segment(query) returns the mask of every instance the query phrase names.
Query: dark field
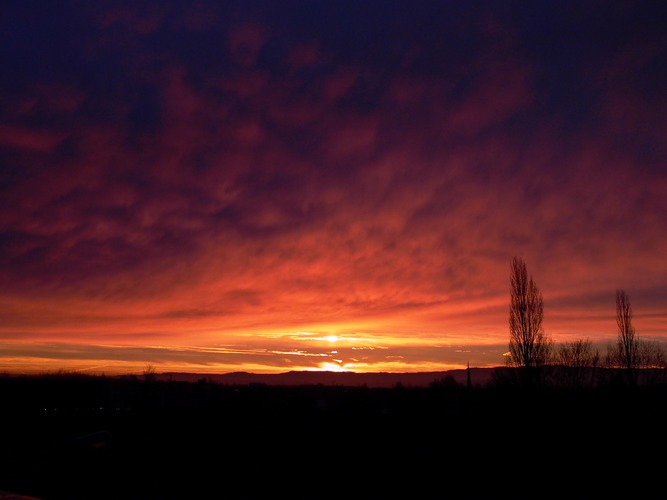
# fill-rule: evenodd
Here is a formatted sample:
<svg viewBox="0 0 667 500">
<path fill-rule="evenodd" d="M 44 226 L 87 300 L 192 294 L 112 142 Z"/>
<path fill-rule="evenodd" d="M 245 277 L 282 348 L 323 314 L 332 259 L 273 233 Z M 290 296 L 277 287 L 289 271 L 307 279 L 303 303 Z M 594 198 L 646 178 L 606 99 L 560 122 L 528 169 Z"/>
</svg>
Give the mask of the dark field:
<svg viewBox="0 0 667 500">
<path fill-rule="evenodd" d="M 48 500 L 106 499 L 293 498 L 609 498 L 666 498 L 666 387 L 571 390 L 560 389 L 522 390 L 515 388 L 467 388 L 461 385 L 381 388 L 334 386 L 304 386 L 224 385 L 207 382 L 146 381 L 142 379 L 55 376 L 49 377 L 0 377 L 2 407 L 0 489 Z"/>
</svg>

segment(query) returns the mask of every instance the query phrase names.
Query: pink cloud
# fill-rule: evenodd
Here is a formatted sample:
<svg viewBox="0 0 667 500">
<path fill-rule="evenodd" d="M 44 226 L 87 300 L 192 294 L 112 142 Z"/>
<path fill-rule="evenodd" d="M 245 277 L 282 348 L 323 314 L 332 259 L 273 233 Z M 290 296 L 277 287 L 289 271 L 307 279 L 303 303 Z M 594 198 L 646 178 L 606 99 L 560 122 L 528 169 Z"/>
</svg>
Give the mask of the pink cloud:
<svg viewBox="0 0 667 500">
<path fill-rule="evenodd" d="M 66 133 L 47 130 L 36 130 L 18 126 L 6 125 L 0 125 L 0 144 L 7 146 L 23 149 L 45 152 L 49 152 L 60 142 L 66 137 Z"/>
<path fill-rule="evenodd" d="M 265 42 L 267 36 L 265 28 L 259 24 L 253 23 L 248 23 L 234 28 L 229 35 L 229 49 L 231 54 L 235 61 L 241 66 L 247 68 L 255 66 L 259 53 Z"/>
<path fill-rule="evenodd" d="M 146 3 L 142 5 L 117 6 L 99 12 L 99 21 L 102 26 L 106 28 L 110 28 L 117 24 L 127 28 L 133 32 L 142 35 L 146 35 L 155 32 L 160 25 L 165 14 L 165 7 L 155 4 L 150 4 Z"/>
</svg>

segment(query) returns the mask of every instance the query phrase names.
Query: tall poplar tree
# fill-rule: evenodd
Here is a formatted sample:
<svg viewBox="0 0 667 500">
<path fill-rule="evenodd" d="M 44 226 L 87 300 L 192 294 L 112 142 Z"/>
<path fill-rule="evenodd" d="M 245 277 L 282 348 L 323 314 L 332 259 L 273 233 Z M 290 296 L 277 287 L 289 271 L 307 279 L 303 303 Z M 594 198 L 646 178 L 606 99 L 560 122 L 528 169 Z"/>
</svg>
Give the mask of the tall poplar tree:
<svg viewBox="0 0 667 500">
<path fill-rule="evenodd" d="M 545 334 L 542 325 L 544 308 L 542 294 L 532 277 L 528 275 L 526 264 L 520 257 L 513 257 L 510 268 L 510 293 L 509 326 L 510 335 L 509 348 L 510 353 L 509 362 L 512 366 L 520 368 L 524 384 L 531 384 L 540 380 L 540 368 L 548 362 L 551 349 L 551 343 Z"/>
<path fill-rule="evenodd" d="M 632 324 L 632 308 L 628 294 L 624 290 L 618 289 L 616 292 L 616 320 L 618 329 L 617 348 L 617 353 L 619 364 L 625 368 L 630 385 L 635 385 L 636 380 L 635 371 L 638 366 L 638 361 L 639 343 L 636 337 L 635 330 Z"/>
</svg>

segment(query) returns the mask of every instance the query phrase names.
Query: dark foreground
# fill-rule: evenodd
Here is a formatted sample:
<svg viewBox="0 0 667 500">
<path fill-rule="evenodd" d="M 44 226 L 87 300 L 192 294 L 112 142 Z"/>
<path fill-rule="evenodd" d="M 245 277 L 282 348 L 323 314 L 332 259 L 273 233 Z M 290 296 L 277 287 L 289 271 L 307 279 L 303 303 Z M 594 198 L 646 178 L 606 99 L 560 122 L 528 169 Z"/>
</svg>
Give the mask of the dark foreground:
<svg viewBox="0 0 667 500">
<path fill-rule="evenodd" d="M 226 386 L 204 382 L 197 383 L 55 377 L 42 379 L 0 378 L 2 402 L 0 489 L 47 500 L 148 499 L 381 498 L 608 498 L 665 498 L 665 453 L 667 441 L 667 388 L 523 391 L 519 389 L 447 387 L 377 389 L 364 387 L 308 386 L 298 387 Z"/>
</svg>

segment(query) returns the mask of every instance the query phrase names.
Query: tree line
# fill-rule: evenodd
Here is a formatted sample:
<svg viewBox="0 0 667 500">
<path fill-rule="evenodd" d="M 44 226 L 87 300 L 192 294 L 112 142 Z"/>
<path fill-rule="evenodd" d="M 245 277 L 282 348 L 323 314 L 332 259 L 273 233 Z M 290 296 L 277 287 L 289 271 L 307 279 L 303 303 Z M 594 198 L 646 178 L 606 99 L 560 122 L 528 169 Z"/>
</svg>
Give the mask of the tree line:
<svg viewBox="0 0 667 500">
<path fill-rule="evenodd" d="M 557 344 L 543 330 L 544 305 L 542 293 L 532 276 L 528 274 L 526 263 L 522 258 L 515 256 L 510 265 L 509 348 L 509 353 L 506 359 L 507 366 L 517 369 L 511 371 L 517 382 L 529 386 L 550 384 L 571 387 L 595 386 L 604 383 L 620 384 L 629 386 L 646 385 L 663 381 L 667 376 L 667 365 L 663 348 L 658 342 L 643 339 L 638 336 L 632 323 L 632 308 L 629 296 L 624 289 L 616 289 L 616 320 L 618 333 L 615 343 L 608 343 L 605 354 L 593 347 L 592 341 L 588 338 Z"/>
</svg>

